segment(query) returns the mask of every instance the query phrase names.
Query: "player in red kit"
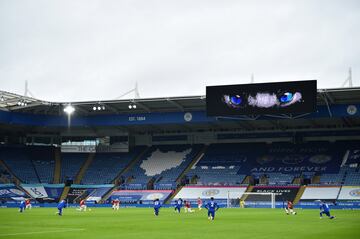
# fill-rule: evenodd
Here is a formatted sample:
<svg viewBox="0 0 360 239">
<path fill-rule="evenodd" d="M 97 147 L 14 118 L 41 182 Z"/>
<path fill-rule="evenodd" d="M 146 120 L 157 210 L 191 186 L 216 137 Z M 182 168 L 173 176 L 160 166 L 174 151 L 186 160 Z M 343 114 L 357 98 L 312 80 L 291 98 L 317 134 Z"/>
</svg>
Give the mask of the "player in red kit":
<svg viewBox="0 0 360 239">
<path fill-rule="evenodd" d="M 32 207 L 30 200 L 31 199 L 26 199 L 25 201 L 26 209 L 31 209 Z"/>
<path fill-rule="evenodd" d="M 87 209 L 87 207 L 84 199 L 80 201 L 80 208 L 77 210 L 82 211 L 86 211 Z"/>
<path fill-rule="evenodd" d="M 190 213 L 194 211 L 191 209 L 191 205 L 190 201 L 186 200 L 184 201 L 185 207 L 184 206 L 185 213 L 189 212 Z"/>
<path fill-rule="evenodd" d="M 297 213 L 293 210 L 294 208 L 292 201 L 288 200 L 287 203 L 287 207 L 285 209 L 287 215 L 291 214 L 296 215 Z"/>
<path fill-rule="evenodd" d="M 199 211 L 200 209 L 201 211 L 203 203 L 200 197 L 198 197 L 197 202 Z"/>
<path fill-rule="evenodd" d="M 116 199 L 112 201 L 112 209 L 115 210 L 119 210 L 120 204 L 120 200 L 118 199 Z"/>
</svg>

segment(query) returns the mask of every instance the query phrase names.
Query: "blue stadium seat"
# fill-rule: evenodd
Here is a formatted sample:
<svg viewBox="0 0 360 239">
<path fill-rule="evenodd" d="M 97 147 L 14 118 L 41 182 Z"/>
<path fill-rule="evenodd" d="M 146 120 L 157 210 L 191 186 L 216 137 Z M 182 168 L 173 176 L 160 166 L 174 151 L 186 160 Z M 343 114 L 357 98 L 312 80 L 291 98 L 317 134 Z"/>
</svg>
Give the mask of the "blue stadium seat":
<svg viewBox="0 0 360 239">
<path fill-rule="evenodd" d="M 159 146 L 152 146 L 148 152 L 130 171 L 125 174 L 126 178 L 132 178 L 131 182 L 124 185 L 126 189 L 146 189 L 148 183 L 150 179 L 154 179 L 156 189 L 172 189 L 176 188 L 176 184 L 174 183 L 177 178 L 190 163 L 201 149 L 201 145 L 196 145 L 192 146 L 188 145 L 161 145 Z"/>
<path fill-rule="evenodd" d="M 139 154 L 144 147 L 137 147 L 128 153 L 96 153 L 93 161 L 87 170 L 82 180 L 82 184 L 104 184 L 111 183 L 114 179 L 135 157 L 135 156 Z"/>
</svg>

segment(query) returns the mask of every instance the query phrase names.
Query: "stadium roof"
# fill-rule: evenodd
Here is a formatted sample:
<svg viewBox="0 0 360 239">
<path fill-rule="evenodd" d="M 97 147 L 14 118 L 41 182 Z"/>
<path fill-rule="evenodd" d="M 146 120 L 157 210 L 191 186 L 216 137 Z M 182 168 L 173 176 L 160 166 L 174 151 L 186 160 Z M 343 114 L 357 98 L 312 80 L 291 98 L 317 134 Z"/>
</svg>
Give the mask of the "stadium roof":
<svg viewBox="0 0 360 239">
<path fill-rule="evenodd" d="M 150 113 L 155 112 L 173 112 L 202 111 L 206 110 L 206 96 L 190 96 L 174 97 L 152 98 L 135 99 L 113 100 L 103 100 L 76 102 L 53 102 L 41 100 L 4 91 L 0 91 L 0 109 L 3 110 L 15 112 L 23 112 L 36 114 L 57 115 L 64 114 L 63 110 L 64 106 L 70 104 L 75 107 L 78 116 L 84 116 L 91 115 L 114 114 Z M 318 90 L 317 99 L 318 105 L 349 104 L 360 103 L 360 87 L 354 88 L 319 89 Z M 93 106 L 105 106 L 105 110 L 93 110 Z M 136 108 L 129 109 L 129 105 L 136 105 Z"/>
</svg>

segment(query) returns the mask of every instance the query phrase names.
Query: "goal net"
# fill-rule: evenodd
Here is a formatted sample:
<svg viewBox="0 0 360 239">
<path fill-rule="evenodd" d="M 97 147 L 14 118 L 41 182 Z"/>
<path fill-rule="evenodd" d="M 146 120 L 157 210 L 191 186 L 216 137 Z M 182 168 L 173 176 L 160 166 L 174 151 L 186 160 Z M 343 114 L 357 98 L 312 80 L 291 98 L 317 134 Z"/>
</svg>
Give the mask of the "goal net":
<svg viewBox="0 0 360 239">
<path fill-rule="evenodd" d="M 240 207 L 263 208 L 275 208 L 275 193 L 263 193 L 247 192 L 241 193 L 243 192 L 236 192 L 228 191 L 227 203 L 227 207 L 229 208 Z"/>
</svg>

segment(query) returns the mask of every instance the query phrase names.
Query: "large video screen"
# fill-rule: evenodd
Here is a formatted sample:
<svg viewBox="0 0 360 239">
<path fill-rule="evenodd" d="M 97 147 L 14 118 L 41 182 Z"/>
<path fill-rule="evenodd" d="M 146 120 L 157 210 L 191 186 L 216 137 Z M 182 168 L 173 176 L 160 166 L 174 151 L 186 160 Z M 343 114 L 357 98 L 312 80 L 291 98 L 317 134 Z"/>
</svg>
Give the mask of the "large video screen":
<svg viewBox="0 0 360 239">
<path fill-rule="evenodd" d="M 251 84 L 216 86 L 206 86 L 206 100 L 207 116 L 225 116 L 248 115 L 281 114 L 287 114 L 291 113 L 295 114 L 302 113 L 310 113 L 316 111 L 317 88 L 317 84 L 316 80 L 312 80 L 308 81 L 285 82 L 271 83 Z"/>
</svg>

